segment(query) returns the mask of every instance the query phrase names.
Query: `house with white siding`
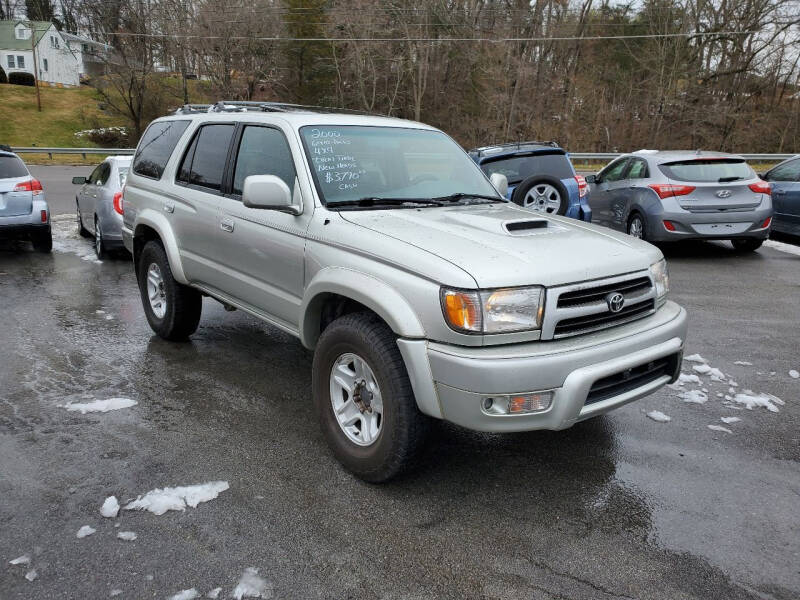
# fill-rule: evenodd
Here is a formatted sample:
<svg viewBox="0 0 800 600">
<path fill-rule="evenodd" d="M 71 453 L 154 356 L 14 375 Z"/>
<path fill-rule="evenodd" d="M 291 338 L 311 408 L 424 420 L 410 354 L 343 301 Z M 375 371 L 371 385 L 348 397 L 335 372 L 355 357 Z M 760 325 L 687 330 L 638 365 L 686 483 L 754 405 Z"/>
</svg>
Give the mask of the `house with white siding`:
<svg viewBox="0 0 800 600">
<path fill-rule="evenodd" d="M 51 22 L 16 20 L 1 20 L 0 25 L 0 64 L 7 75 L 16 72 L 27 72 L 35 75 L 33 45 L 38 65 L 38 77 L 40 85 L 47 85 L 55 87 L 74 87 L 80 84 L 79 61 L 67 42 Z"/>
<path fill-rule="evenodd" d="M 109 45 L 93 40 L 82 35 L 78 35 L 62 32 L 63 37 L 78 60 L 79 68 L 79 74 L 81 81 L 106 74 L 108 61 L 112 54 L 112 49 Z"/>
</svg>

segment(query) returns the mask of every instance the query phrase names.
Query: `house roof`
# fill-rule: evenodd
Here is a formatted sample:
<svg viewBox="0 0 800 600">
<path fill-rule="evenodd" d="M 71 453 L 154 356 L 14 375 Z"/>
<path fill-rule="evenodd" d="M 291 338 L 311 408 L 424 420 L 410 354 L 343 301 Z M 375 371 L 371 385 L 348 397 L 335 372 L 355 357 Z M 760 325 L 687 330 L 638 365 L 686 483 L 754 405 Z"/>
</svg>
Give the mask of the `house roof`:
<svg viewBox="0 0 800 600">
<path fill-rule="evenodd" d="M 15 32 L 15 28 L 18 23 L 24 23 L 27 27 L 30 22 L 18 19 L 16 20 L 0 20 L 0 49 L 9 50 L 30 50 L 31 46 L 30 38 L 22 40 L 16 39 Z M 38 45 L 45 33 L 54 24 L 44 21 L 33 21 L 33 25 L 35 32 L 36 45 Z"/>
</svg>

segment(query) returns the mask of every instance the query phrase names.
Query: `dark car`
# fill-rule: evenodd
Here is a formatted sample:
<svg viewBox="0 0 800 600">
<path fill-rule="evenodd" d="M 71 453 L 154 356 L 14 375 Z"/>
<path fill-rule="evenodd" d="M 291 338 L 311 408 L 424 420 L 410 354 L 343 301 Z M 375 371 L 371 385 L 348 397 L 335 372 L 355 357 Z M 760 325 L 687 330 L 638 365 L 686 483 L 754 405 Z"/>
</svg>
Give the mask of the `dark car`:
<svg viewBox="0 0 800 600">
<path fill-rule="evenodd" d="M 770 183 L 774 214 L 772 225 L 772 231 L 776 233 L 800 237 L 800 154 L 781 163 L 774 167 L 763 176 L 764 180 Z"/>
<path fill-rule="evenodd" d="M 553 142 L 542 142 L 531 141 L 517 143 L 488 146 L 470 150 L 469 154 L 488 177 L 496 173 L 506 176 L 509 183 L 507 197 L 515 203 L 536 211 L 568 216 L 575 219 L 591 222 L 591 209 L 588 202 L 588 187 L 582 175 L 577 175 L 566 151 Z"/>
</svg>

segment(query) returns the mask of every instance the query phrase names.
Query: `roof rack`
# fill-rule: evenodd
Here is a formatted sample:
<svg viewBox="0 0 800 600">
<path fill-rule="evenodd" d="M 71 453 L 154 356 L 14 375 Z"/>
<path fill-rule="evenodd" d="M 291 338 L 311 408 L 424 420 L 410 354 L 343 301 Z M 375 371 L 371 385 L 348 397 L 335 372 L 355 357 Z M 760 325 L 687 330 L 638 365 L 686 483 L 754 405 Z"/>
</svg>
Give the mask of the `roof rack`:
<svg viewBox="0 0 800 600">
<path fill-rule="evenodd" d="M 537 141 L 531 140 L 529 141 L 525 141 L 497 144 L 493 144 L 474 149 L 472 152 L 476 152 L 479 157 L 490 150 L 499 149 L 515 148 L 520 149 L 527 146 L 543 146 L 557 148 L 561 146 L 555 141 Z"/>
<path fill-rule="evenodd" d="M 225 100 L 210 104 L 186 104 L 176 110 L 175 114 L 219 113 L 256 111 L 263 112 L 304 112 L 329 113 L 370 114 L 362 111 L 340 108 L 314 106 L 276 102 L 254 101 L 231 101 Z"/>
</svg>

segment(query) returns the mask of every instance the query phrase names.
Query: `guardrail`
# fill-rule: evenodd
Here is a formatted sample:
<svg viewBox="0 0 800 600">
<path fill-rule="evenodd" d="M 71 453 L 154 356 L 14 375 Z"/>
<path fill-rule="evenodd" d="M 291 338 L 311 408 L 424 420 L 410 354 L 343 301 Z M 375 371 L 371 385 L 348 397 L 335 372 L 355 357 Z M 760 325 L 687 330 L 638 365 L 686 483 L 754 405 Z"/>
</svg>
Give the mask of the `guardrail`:
<svg viewBox="0 0 800 600">
<path fill-rule="evenodd" d="M 48 154 L 49 159 L 52 159 L 53 154 L 66 154 L 70 155 L 80 154 L 84 160 L 87 154 L 94 155 L 133 155 L 136 148 L 126 148 L 122 149 L 114 148 L 56 148 L 34 147 L 12 147 L 12 151 L 18 154 Z"/>
</svg>

